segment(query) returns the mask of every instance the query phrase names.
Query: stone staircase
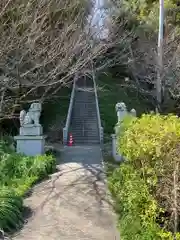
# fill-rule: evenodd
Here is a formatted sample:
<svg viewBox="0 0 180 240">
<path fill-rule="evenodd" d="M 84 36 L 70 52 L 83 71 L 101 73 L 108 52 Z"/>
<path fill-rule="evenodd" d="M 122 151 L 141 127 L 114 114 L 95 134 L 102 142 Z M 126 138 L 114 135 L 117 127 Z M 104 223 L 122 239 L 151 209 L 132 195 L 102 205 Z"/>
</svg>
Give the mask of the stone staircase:
<svg viewBox="0 0 180 240">
<path fill-rule="evenodd" d="M 100 136 L 97 117 L 97 112 L 95 96 L 93 81 L 90 79 L 79 79 L 76 84 L 75 93 L 71 117 L 70 125 L 69 129 L 69 133 L 71 132 L 73 136 L 74 143 L 75 145 L 84 144 L 100 144 Z"/>
</svg>

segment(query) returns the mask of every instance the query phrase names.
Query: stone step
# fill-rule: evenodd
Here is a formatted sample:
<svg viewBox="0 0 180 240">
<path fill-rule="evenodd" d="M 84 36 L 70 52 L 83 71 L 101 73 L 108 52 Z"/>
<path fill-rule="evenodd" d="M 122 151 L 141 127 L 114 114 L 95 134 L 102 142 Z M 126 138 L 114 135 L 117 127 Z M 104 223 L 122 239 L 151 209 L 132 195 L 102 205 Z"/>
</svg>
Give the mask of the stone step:
<svg viewBox="0 0 180 240">
<path fill-rule="evenodd" d="M 96 109 L 91 109 L 93 108 L 87 109 L 88 108 L 84 109 L 82 108 L 84 107 L 79 107 L 81 108 L 73 108 L 72 116 L 76 115 L 79 116 L 78 114 L 81 113 L 83 114 L 84 112 L 84 116 L 91 114 L 94 114 L 92 115 L 97 116 L 96 111 L 95 113 Z"/>
<path fill-rule="evenodd" d="M 94 100 L 94 96 L 93 98 L 86 100 L 88 99 L 78 99 L 80 100 L 76 99 L 74 100 L 74 104 L 91 104 L 95 106 L 96 106 Z"/>
<path fill-rule="evenodd" d="M 91 128 L 93 127 L 85 128 L 80 127 L 72 126 L 70 127 L 71 131 L 76 131 L 76 132 L 80 131 L 80 132 L 84 131 L 85 132 L 89 132 L 94 133 L 99 132 L 99 131 L 98 127 Z"/>
<path fill-rule="evenodd" d="M 77 106 L 78 108 L 79 105 L 92 107 L 96 108 L 96 106 L 94 102 L 93 104 L 93 99 L 90 101 L 85 101 L 79 102 L 81 101 L 76 101 L 74 102 L 74 106 Z"/>
<path fill-rule="evenodd" d="M 87 101 L 87 103 L 91 102 L 94 103 L 94 101 L 93 101 L 95 97 L 95 95 L 93 96 L 85 97 L 81 96 L 77 97 L 74 99 L 74 103 L 86 103 Z M 75 93 L 78 94 L 80 93 Z"/>
<path fill-rule="evenodd" d="M 82 117 L 81 119 L 77 118 L 75 118 L 71 119 L 71 124 L 79 124 L 77 123 L 81 124 L 85 124 L 88 125 L 92 123 L 95 124 L 97 123 L 97 120 L 96 119 L 84 118 Z"/>
<path fill-rule="evenodd" d="M 95 116 L 93 117 L 97 117 L 97 113 L 96 112 L 95 113 L 96 109 L 92 110 L 94 109 L 84 109 L 84 112 L 82 108 L 77 108 L 79 109 L 73 109 L 72 116 L 73 117 L 80 117 L 78 118 L 82 117 L 78 114 L 80 114 L 86 117 L 90 115 Z"/>
<path fill-rule="evenodd" d="M 80 127 L 72 126 L 70 128 L 71 131 L 78 132 L 83 132 L 88 133 L 88 132 L 92 134 L 93 133 L 94 134 L 95 133 L 99 133 L 99 131 L 98 127 L 95 127 L 91 128 L 93 127 L 85 128 Z"/>
<path fill-rule="evenodd" d="M 94 140 L 99 140 L 99 135 L 91 135 L 93 136 L 87 135 L 85 135 L 81 134 L 83 135 L 76 134 L 72 132 L 73 139 L 78 139 L 82 140 L 80 139 Z"/>
<path fill-rule="evenodd" d="M 89 102 L 93 101 L 92 104 L 93 103 L 95 102 L 92 100 L 94 100 L 95 96 L 95 95 L 87 98 L 86 96 L 86 98 L 82 96 L 79 97 L 74 99 L 75 104 L 76 102 L 83 103 Z M 77 94 L 78 94 L 78 93 L 77 92 Z"/>
<path fill-rule="evenodd" d="M 77 117 L 81 118 L 81 116 L 88 117 L 88 116 L 97 117 L 97 114 L 93 112 L 97 110 L 86 111 L 85 109 L 84 113 L 84 115 L 81 108 L 81 110 L 77 109 L 78 110 L 74 110 L 72 114 L 72 119 L 74 117 L 79 118 Z M 79 115 L 80 114 L 82 115 Z"/>
<path fill-rule="evenodd" d="M 91 139 L 83 138 L 81 139 L 74 139 L 74 141 L 72 142 L 77 143 L 98 143 L 101 141 L 98 139 Z"/>
<path fill-rule="evenodd" d="M 76 133 L 76 134 L 80 134 L 81 136 L 82 133 L 91 135 L 95 135 L 99 134 L 99 130 L 97 129 L 92 129 L 94 130 L 88 129 L 83 130 L 82 128 L 80 129 L 74 128 L 70 128 L 70 131 Z"/>
<path fill-rule="evenodd" d="M 78 132 L 82 133 L 81 132 L 89 133 L 88 132 L 91 134 L 92 134 L 98 133 L 99 135 L 99 131 L 97 127 L 96 129 L 94 128 L 95 129 L 89 128 L 90 129 L 84 128 L 86 129 L 80 128 L 72 127 L 71 126 L 70 131 Z"/>
<path fill-rule="evenodd" d="M 83 104 L 90 103 L 95 104 L 94 99 L 94 97 L 88 99 L 82 98 L 76 99 L 74 100 L 74 104 Z"/>
<path fill-rule="evenodd" d="M 94 99 L 94 97 L 86 99 L 84 98 L 79 98 L 74 100 L 74 104 L 83 104 L 90 103 L 95 104 Z"/>
<path fill-rule="evenodd" d="M 72 135 L 78 137 L 83 137 L 96 138 L 100 135 L 98 134 L 91 134 L 83 133 L 79 133 L 72 131 L 71 130 Z"/>
<path fill-rule="evenodd" d="M 78 105 L 80 106 L 74 106 L 73 109 L 74 112 L 79 111 L 83 112 L 82 111 L 84 112 L 85 110 L 85 112 L 90 111 L 96 111 L 96 109 L 97 108 L 88 106 L 84 107 L 83 105 Z"/>
<path fill-rule="evenodd" d="M 92 87 L 93 89 L 93 83 L 92 79 L 88 79 L 86 78 L 85 80 L 85 77 L 80 77 L 82 78 L 78 79 L 77 83 L 76 81 L 76 86 L 77 86 L 81 87 L 79 86 L 86 87 Z"/>
<path fill-rule="evenodd" d="M 84 125 L 84 127 L 87 126 L 93 126 L 91 125 L 95 126 L 94 125 L 98 127 L 97 120 L 83 119 L 84 118 L 80 119 L 72 119 L 71 121 L 71 125 L 76 126 L 74 125 L 79 125 L 83 127 Z"/>
<path fill-rule="evenodd" d="M 96 115 L 96 108 L 94 107 L 85 107 L 80 105 L 80 106 L 73 107 L 73 112 L 76 112 L 74 113 L 79 112 L 86 112 L 84 113 L 91 111 L 95 113 Z"/>
<path fill-rule="evenodd" d="M 90 134 L 98 133 L 99 135 L 99 130 L 97 126 L 93 127 L 89 127 L 88 129 L 88 127 L 84 127 L 84 128 L 81 126 L 74 126 L 76 125 L 70 127 L 71 132 L 72 131 L 79 132 L 83 132 L 84 131 L 86 133 L 90 132 Z"/>
<path fill-rule="evenodd" d="M 93 140 L 99 140 L 99 135 L 91 136 L 87 135 L 83 136 L 85 135 L 76 135 L 76 134 L 72 132 L 73 139 L 80 140 L 85 140 L 83 139 L 91 140 L 95 141 Z"/>
<path fill-rule="evenodd" d="M 81 118 L 83 119 L 72 119 L 71 121 L 71 125 L 82 125 L 80 126 L 85 125 L 83 126 L 88 125 L 86 126 L 94 124 L 97 125 L 97 121 L 95 120 L 85 119 Z"/>
<path fill-rule="evenodd" d="M 83 144 L 99 144 L 100 141 L 99 136 L 99 131 L 97 119 L 97 112 L 95 99 L 95 95 L 93 87 L 93 81 L 91 80 L 92 87 L 90 88 L 85 88 L 91 86 L 87 85 L 86 87 L 86 84 L 82 78 L 80 81 L 78 79 L 78 85 L 76 82 L 76 87 L 80 87 L 75 91 L 75 97 L 73 105 L 71 121 L 69 132 L 71 132 L 73 136 L 74 142 L 74 143 Z"/>
<path fill-rule="evenodd" d="M 94 129 L 94 130 L 98 129 L 98 126 L 95 121 L 95 123 L 90 122 L 89 125 L 87 122 L 86 124 L 82 122 L 77 123 L 74 121 L 70 126 L 71 129 L 85 129 L 89 130 L 90 129 Z"/>
<path fill-rule="evenodd" d="M 94 124 L 97 125 L 97 121 L 93 119 L 94 120 L 88 119 L 83 118 L 81 119 L 72 119 L 71 121 L 71 125 L 77 125 L 75 124 L 79 125 L 78 124 L 82 126 L 83 125 L 90 125 Z"/>
<path fill-rule="evenodd" d="M 82 111 L 80 112 L 84 111 L 82 112 L 87 111 L 96 111 L 96 108 L 94 107 L 89 107 L 91 106 L 87 107 L 88 106 L 84 107 L 84 105 L 78 105 L 80 106 L 75 106 L 73 107 L 73 111 L 77 112 L 75 111 Z"/>
<path fill-rule="evenodd" d="M 87 118 L 91 117 L 93 120 L 93 118 L 96 119 L 97 117 L 98 116 L 93 114 L 95 113 L 91 114 L 93 113 L 87 113 L 83 114 L 82 112 L 77 113 L 79 112 L 74 113 L 76 114 L 72 114 L 72 118 L 81 119 L 82 117 Z"/>
<path fill-rule="evenodd" d="M 72 135 L 75 136 L 84 137 L 88 137 L 88 135 L 91 139 L 91 137 L 94 138 L 99 136 L 99 134 L 97 133 L 91 134 L 87 133 L 83 133 L 82 131 L 82 133 L 71 131 Z"/>
<path fill-rule="evenodd" d="M 76 146 L 77 145 L 86 145 L 84 146 L 91 145 L 95 145 L 100 144 L 100 141 L 92 141 L 94 142 L 90 141 L 84 140 L 86 141 L 77 141 L 72 144 Z"/>
<path fill-rule="evenodd" d="M 88 129 L 86 130 L 91 129 L 96 129 L 94 130 L 98 129 L 98 127 L 97 122 L 82 122 L 84 121 L 79 122 L 73 121 L 70 126 L 70 128 L 74 129 L 78 128 L 79 129 Z"/>
<path fill-rule="evenodd" d="M 75 143 L 83 142 L 81 143 L 85 142 L 83 143 L 87 142 L 86 143 L 88 142 L 91 143 L 89 142 L 94 143 L 99 143 L 100 141 L 100 140 L 96 138 L 97 139 L 90 139 L 88 138 L 87 140 L 87 137 L 82 138 L 78 138 L 74 137 L 73 140 L 74 144 Z"/>
</svg>

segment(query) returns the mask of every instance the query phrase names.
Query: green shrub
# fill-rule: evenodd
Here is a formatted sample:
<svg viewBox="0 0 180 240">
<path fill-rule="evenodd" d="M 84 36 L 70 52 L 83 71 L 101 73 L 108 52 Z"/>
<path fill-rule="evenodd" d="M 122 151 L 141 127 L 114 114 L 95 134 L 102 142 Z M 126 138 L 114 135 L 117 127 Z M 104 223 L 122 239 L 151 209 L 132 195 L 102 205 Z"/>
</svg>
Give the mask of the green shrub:
<svg viewBox="0 0 180 240">
<path fill-rule="evenodd" d="M 56 162 L 54 157 L 50 155 L 46 155 L 33 157 L 27 157 L 23 155 L 18 154 L 12 151 L 4 142 L 0 142 L 0 228 L 4 229 L 5 231 L 9 231 L 20 226 L 23 222 L 22 215 L 23 206 L 22 202 L 22 197 L 32 186 L 36 181 L 40 180 L 45 177 L 54 170 Z"/>
<path fill-rule="evenodd" d="M 128 164 L 122 164 L 121 167 L 117 168 L 113 173 L 111 177 L 109 177 L 109 187 L 117 203 L 116 207 L 116 211 L 118 211 L 120 215 L 120 221 L 119 226 L 121 234 L 121 240 L 132 240 L 136 239 L 139 240 L 151 240 L 157 239 L 157 233 L 161 230 L 155 222 L 156 217 L 158 211 L 156 202 L 149 193 L 148 188 L 144 181 L 140 176 L 133 168 L 133 167 Z"/>
<path fill-rule="evenodd" d="M 13 179 L 19 179 L 31 177 L 35 177 L 39 179 L 43 177 L 48 175 L 48 173 L 52 172 L 55 165 L 55 159 L 51 155 L 47 155 L 32 157 L 28 157 L 12 152 L 14 153 L 4 153 L 0 158 L 0 183 L 4 184 L 5 185 L 9 185 Z"/>
<path fill-rule="evenodd" d="M 10 231 L 15 228 L 17 228 L 21 226 L 23 222 L 22 214 L 23 206 L 23 201 L 21 197 L 17 195 L 14 190 L 7 187 L 1 186 L 0 189 L 0 229 L 4 229 L 6 231 Z"/>
<path fill-rule="evenodd" d="M 121 153 L 125 156 L 125 161 L 112 175 L 109 179 L 109 185 L 112 192 L 115 197 L 118 206 L 120 206 L 120 219 L 121 239 L 131 239 L 131 235 L 136 237 L 133 239 L 168 239 L 166 240 L 180 239 L 179 219 L 180 219 L 179 211 L 180 207 L 179 181 L 180 177 L 180 122 L 179 118 L 173 115 L 163 116 L 161 115 L 149 114 L 144 115 L 140 118 L 131 118 L 129 117 L 122 122 L 119 127 L 118 148 Z"/>
<path fill-rule="evenodd" d="M 161 174 L 161 170 L 165 171 L 171 167 L 171 161 L 175 161 L 175 151 L 178 151 L 179 147 L 180 137 L 180 121 L 178 117 L 173 115 L 164 116 L 160 115 L 144 115 L 140 118 L 134 118 L 130 121 L 123 123 L 120 129 L 125 125 L 125 129 L 123 137 L 119 138 L 118 147 L 121 152 L 135 168 L 139 170 L 144 176 L 148 176 L 156 174 L 157 175 Z M 174 159 L 170 159 L 170 155 L 174 155 L 171 157 Z"/>
<path fill-rule="evenodd" d="M 44 155 L 40 156 L 32 157 L 19 156 L 19 161 L 14 170 L 14 176 L 22 178 L 22 176 L 31 177 L 36 177 L 39 179 L 41 179 L 46 176 L 54 170 L 55 166 L 55 159 L 53 156 L 49 155 Z"/>
<path fill-rule="evenodd" d="M 10 180 L 8 186 L 9 186 L 14 189 L 14 190 L 17 194 L 19 196 L 23 196 L 31 189 L 32 185 L 38 181 L 39 180 L 38 176 L 26 176 L 19 178 L 15 178 L 15 177 Z"/>
</svg>

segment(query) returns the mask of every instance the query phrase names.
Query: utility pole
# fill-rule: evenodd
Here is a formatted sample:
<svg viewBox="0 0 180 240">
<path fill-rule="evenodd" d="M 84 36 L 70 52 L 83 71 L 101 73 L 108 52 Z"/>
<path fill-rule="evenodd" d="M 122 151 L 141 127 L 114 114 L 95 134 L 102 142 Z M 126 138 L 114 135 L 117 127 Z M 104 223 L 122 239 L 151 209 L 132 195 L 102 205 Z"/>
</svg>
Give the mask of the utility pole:
<svg viewBox="0 0 180 240">
<path fill-rule="evenodd" d="M 158 43 L 158 66 L 157 73 L 156 90 L 156 95 L 157 105 L 157 109 L 160 110 L 162 99 L 162 81 L 163 63 L 163 40 L 164 18 L 164 0 L 159 0 L 159 26 Z"/>
</svg>

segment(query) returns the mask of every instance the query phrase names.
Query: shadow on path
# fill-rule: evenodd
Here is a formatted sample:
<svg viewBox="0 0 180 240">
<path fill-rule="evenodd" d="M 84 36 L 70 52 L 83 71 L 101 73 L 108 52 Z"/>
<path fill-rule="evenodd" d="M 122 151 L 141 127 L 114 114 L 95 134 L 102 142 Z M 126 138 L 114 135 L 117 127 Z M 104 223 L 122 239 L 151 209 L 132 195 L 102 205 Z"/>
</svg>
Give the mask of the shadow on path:
<svg viewBox="0 0 180 240">
<path fill-rule="evenodd" d="M 60 240 L 84 240 L 88 239 L 97 240 L 111 240 L 118 239 L 118 237 L 115 226 L 115 218 L 110 206 L 109 197 L 106 190 L 105 177 L 102 166 L 102 155 L 99 146 L 79 146 L 75 147 L 65 147 L 62 151 L 58 166 L 58 172 L 52 174 L 51 179 L 41 183 L 34 187 L 32 195 L 26 199 L 26 205 L 32 209 L 33 209 L 33 215 L 29 220 L 26 226 L 13 238 L 19 240 L 23 239 L 30 240 L 50 240 Z"/>
</svg>

